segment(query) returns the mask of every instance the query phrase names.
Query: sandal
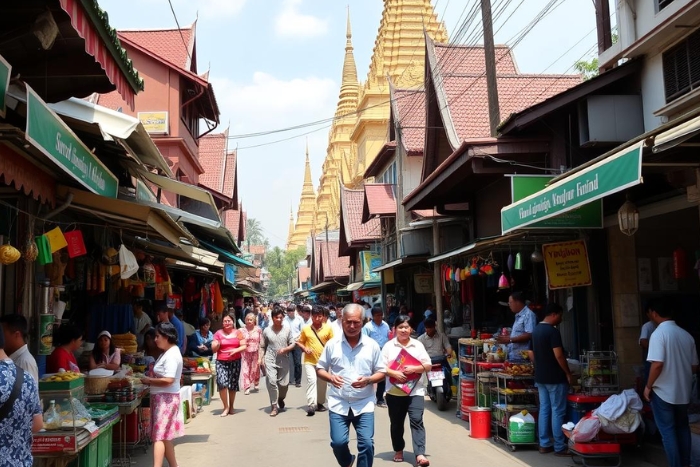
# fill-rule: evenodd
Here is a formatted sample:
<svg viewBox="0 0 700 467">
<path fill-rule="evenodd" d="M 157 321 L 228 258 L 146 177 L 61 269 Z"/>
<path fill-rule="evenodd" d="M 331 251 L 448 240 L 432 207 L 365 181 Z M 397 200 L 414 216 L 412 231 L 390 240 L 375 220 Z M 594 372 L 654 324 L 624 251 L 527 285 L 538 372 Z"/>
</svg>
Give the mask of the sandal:
<svg viewBox="0 0 700 467">
<path fill-rule="evenodd" d="M 246 389 L 244 393 L 244 395 L 249 395 L 250 393 L 250 389 Z"/>
<path fill-rule="evenodd" d="M 229 415 L 229 409 L 227 408 L 228 409 L 224 409 L 220 415 L 220 417 L 225 417 Z"/>
<path fill-rule="evenodd" d="M 430 461 L 426 458 L 423 456 L 419 456 L 420 458 L 421 459 L 417 458 L 416 461 L 416 466 L 421 467 L 427 467 L 430 465 Z"/>
<path fill-rule="evenodd" d="M 279 412 L 277 408 L 275 406 L 271 411 L 269 415 L 271 417 L 275 417 L 277 416 Z"/>
<path fill-rule="evenodd" d="M 402 462 L 404 461 L 403 452 L 404 451 L 399 451 L 397 452 L 396 452 L 393 458 L 393 461 L 397 463 Z"/>
</svg>

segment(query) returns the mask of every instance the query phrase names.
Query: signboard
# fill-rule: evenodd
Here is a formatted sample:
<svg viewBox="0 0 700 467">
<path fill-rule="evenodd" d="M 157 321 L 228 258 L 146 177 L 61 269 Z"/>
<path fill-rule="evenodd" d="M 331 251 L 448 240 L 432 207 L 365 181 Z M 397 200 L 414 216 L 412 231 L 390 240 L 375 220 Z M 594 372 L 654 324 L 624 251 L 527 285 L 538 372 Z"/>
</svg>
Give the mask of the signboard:
<svg viewBox="0 0 700 467">
<path fill-rule="evenodd" d="M 379 252 L 365 251 L 360 251 L 360 259 L 362 267 L 363 275 L 363 282 L 380 281 L 380 274 L 376 272 L 371 272 L 376 268 L 380 267 L 382 265 L 382 261 L 381 256 Z"/>
<path fill-rule="evenodd" d="M 11 76 L 11 66 L 0 54 L 0 117 L 4 118 L 6 115 L 6 94 L 9 87 L 10 80 Z"/>
<path fill-rule="evenodd" d="M 638 184 L 642 183 L 641 164 L 643 141 L 631 148 L 627 148 L 590 166 L 523 199 L 501 209 L 502 234 L 516 230 L 570 211 L 583 205 Z"/>
<path fill-rule="evenodd" d="M 118 191 L 118 180 L 82 142 L 73 132 L 44 102 L 27 84 L 27 119 L 25 137 L 29 142 L 86 188 L 96 194 L 111 198 L 116 198 Z"/>
<path fill-rule="evenodd" d="M 585 241 L 581 240 L 576 241 L 547 244 L 542 245 L 542 250 L 550 289 L 557 289 L 592 285 L 590 268 Z"/>
<path fill-rule="evenodd" d="M 236 277 L 236 266 L 234 265 L 229 263 L 225 263 L 224 266 L 224 282 L 230 285 L 235 285 Z"/>
<path fill-rule="evenodd" d="M 150 188 L 146 183 L 141 180 L 137 180 L 136 185 L 136 198 L 139 200 L 149 201 L 157 204 L 157 198 Z"/>
<path fill-rule="evenodd" d="M 433 287 L 434 279 L 432 274 L 414 274 L 414 285 L 416 293 L 423 294 L 428 294 L 433 292 Z"/>
<path fill-rule="evenodd" d="M 156 111 L 152 112 L 138 112 L 138 118 L 146 130 L 150 134 L 169 134 L 169 113 L 166 111 Z"/>
<path fill-rule="evenodd" d="M 551 218 L 529 225 L 527 229 L 550 229 L 555 228 L 560 229 L 603 228 L 603 201 L 599 199 L 590 203 L 585 204 L 578 208 Z M 510 177 L 511 179 L 512 201 L 514 203 L 545 189 L 547 184 L 553 177 L 551 176 L 532 176 L 514 175 Z"/>
</svg>

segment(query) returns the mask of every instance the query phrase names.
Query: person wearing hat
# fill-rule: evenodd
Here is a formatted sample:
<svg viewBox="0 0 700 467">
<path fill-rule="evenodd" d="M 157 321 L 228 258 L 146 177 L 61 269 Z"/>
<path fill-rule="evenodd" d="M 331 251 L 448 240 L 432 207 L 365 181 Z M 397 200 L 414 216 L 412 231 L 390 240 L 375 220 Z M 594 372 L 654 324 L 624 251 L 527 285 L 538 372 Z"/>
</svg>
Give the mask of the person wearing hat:
<svg viewBox="0 0 700 467">
<path fill-rule="evenodd" d="M 93 348 L 90 358 L 89 366 L 90 370 L 98 368 L 101 368 L 115 371 L 119 369 L 121 364 L 121 354 L 120 349 L 115 348 L 111 335 L 108 331 L 105 330 L 100 332 L 97 338 L 97 342 Z"/>
</svg>

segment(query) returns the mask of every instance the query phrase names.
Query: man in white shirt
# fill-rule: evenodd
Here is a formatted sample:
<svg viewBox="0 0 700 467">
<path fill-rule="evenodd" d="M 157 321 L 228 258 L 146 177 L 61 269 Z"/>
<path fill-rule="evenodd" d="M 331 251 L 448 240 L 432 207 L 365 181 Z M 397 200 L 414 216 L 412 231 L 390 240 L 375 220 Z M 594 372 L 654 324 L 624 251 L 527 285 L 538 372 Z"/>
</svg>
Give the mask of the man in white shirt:
<svg viewBox="0 0 700 467">
<path fill-rule="evenodd" d="M 296 315 L 296 308 L 295 304 L 290 302 L 287 306 L 286 310 L 287 314 L 283 322 L 283 326 L 289 326 L 291 330 L 293 340 L 296 342 L 300 335 L 304 322 L 301 317 Z M 301 387 L 302 367 L 301 362 L 302 350 L 297 346 L 295 346 L 293 351 L 289 353 L 289 357 L 291 360 L 290 368 L 294 370 L 290 374 L 290 382 L 293 380 L 295 387 Z"/>
<path fill-rule="evenodd" d="M 39 382 L 37 364 L 34 358 L 29 351 L 26 342 L 28 327 L 27 319 L 24 316 L 16 314 L 10 314 L 0 318 L 2 324 L 5 343 L 4 349 L 14 363 L 28 374 L 32 375 L 37 383 Z"/>
<path fill-rule="evenodd" d="M 341 334 L 332 338 L 326 345 L 316 366 L 317 376 L 330 384 L 328 397 L 331 445 L 339 467 L 353 467 L 356 455 L 351 455 L 349 447 L 349 427 L 352 423 L 357 436 L 358 461 L 357 467 L 372 467 L 374 454 L 374 406 L 375 397 L 373 385 L 385 379 L 386 369 L 379 346 L 375 341 L 362 333 L 364 311 L 361 305 L 351 304 L 344 307 L 341 318 L 343 330 Z"/>
<path fill-rule="evenodd" d="M 652 363 L 644 393 L 645 399 L 651 402 L 654 419 L 661 435 L 669 467 L 686 467 L 690 465 L 691 439 L 688 417 L 688 409 L 691 397 L 692 376 L 698 370 L 698 358 L 694 339 L 688 332 L 678 326 L 671 316 L 671 309 L 667 300 L 654 299 L 649 302 L 648 308 L 657 327 L 650 338 L 647 359 Z"/>
</svg>

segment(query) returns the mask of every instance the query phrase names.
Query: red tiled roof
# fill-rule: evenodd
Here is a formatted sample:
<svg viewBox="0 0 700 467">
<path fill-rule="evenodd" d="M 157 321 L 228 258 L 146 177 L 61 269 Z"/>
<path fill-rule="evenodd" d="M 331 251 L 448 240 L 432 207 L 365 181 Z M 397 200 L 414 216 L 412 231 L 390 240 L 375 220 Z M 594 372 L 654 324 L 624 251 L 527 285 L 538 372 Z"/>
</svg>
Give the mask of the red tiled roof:
<svg viewBox="0 0 700 467">
<path fill-rule="evenodd" d="M 395 111 L 394 118 L 399 124 L 401 128 L 401 139 L 404 149 L 409 156 L 422 155 L 424 150 L 425 126 L 425 92 L 422 90 L 417 90 L 395 89 L 393 99 L 394 107 Z"/>
<path fill-rule="evenodd" d="M 240 245 L 245 239 L 245 219 L 246 215 L 245 211 L 241 212 L 242 205 L 239 202 L 239 209 L 232 209 L 224 211 L 223 217 L 225 226 L 232 234 Z"/>
<path fill-rule="evenodd" d="M 192 70 L 188 65 L 193 52 L 194 37 L 195 29 L 194 24 L 188 27 L 177 29 L 118 31 L 119 37 L 137 44 L 158 56 L 188 71 L 196 72 L 196 68 Z M 192 65 L 196 67 L 196 63 Z"/>
<path fill-rule="evenodd" d="M 490 137 L 487 90 L 486 85 L 484 51 L 483 47 L 457 46 L 434 44 L 437 61 L 435 73 L 440 75 L 434 80 L 446 95 L 448 109 L 441 109 L 448 112 L 460 141 L 475 138 Z M 582 79 L 580 75 L 519 75 L 511 50 L 500 45 L 496 49 L 497 71 L 497 79 L 500 113 L 502 119 L 579 84 Z"/>
<path fill-rule="evenodd" d="M 199 160 L 205 172 L 199 176 L 199 183 L 200 183 L 227 196 L 231 196 L 233 192 L 227 192 L 223 189 L 224 181 L 224 167 L 226 163 L 226 159 L 228 130 L 224 132 L 216 134 L 210 133 L 204 136 L 199 139 Z"/>
<path fill-rule="evenodd" d="M 105 107 L 115 110 L 122 108 L 126 105 L 125 102 L 121 96 L 117 91 L 113 91 L 105 94 L 98 94 L 96 104 Z"/>
<path fill-rule="evenodd" d="M 393 184 L 364 184 L 364 198 L 362 216 L 362 222 L 365 223 L 374 218 L 386 216 L 396 216 L 397 211 L 397 207 Z"/>
<path fill-rule="evenodd" d="M 346 241 L 348 246 L 370 243 L 381 239 L 381 228 L 379 219 L 371 219 L 366 223 L 362 224 L 362 214 L 364 202 L 364 190 L 350 190 L 341 186 L 341 230 L 340 234 Z"/>
<path fill-rule="evenodd" d="M 331 241 L 327 242 L 323 241 L 319 241 L 319 249 L 323 274 L 323 281 L 330 279 L 349 276 L 350 262 L 349 256 L 339 256 L 339 241 Z"/>
</svg>

